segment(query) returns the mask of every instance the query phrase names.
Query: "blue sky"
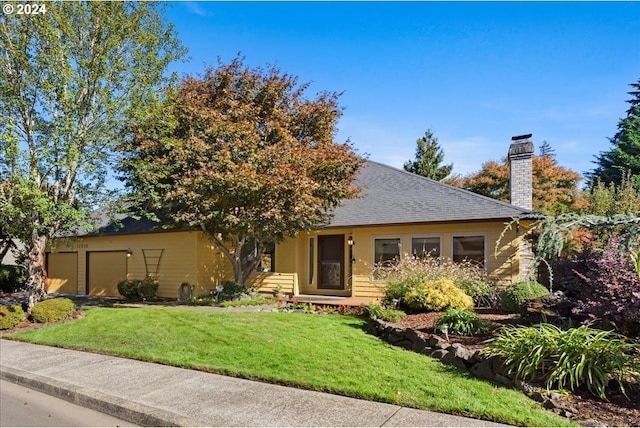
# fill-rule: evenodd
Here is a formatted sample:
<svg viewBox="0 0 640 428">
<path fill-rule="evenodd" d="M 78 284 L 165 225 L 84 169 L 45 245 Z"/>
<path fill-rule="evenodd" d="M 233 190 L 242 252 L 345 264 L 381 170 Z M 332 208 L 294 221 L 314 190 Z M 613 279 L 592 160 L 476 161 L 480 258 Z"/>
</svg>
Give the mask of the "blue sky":
<svg viewBox="0 0 640 428">
<path fill-rule="evenodd" d="M 545 139 L 555 151 L 558 163 L 582 174 L 594 168 L 594 155 L 611 147 L 608 138 L 615 134 L 617 124 L 628 108 L 628 84 L 640 79 L 640 2 L 218 2 L 172 2 L 166 18 L 174 24 L 184 45 L 189 49 L 189 62 L 173 64 L 172 72 L 197 74 L 220 59 L 227 63 L 240 52 L 249 66 L 277 65 L 282 71 L 298 76 L 301 82 L 311 82 L 308 97 L 324 90 L 342 92 L 341 105 L 345 108 L 336 141 L 350 139 L 360 153 L 367 153 L 370 159 L 398 167 L 414 156 L 416 141 L 429 127 L 436 133 L 447 163 L 454 162 L 454 173 L 466 174 L 479 170 L 484 162 L 503 158 L 514 135 L 532 133 L 536 151 Z"/>
</svg>

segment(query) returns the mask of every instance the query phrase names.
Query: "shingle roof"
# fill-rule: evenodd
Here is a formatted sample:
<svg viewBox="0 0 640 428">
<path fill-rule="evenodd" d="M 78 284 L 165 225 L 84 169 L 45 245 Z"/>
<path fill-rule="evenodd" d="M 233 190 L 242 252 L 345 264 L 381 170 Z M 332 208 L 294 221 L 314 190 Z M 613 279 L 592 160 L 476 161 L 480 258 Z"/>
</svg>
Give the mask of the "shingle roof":
<svg viewBox="0 0 640 428">
<path fill-rule="evenodd" d="M 354 184 L 363 188 L 360 198 L 346 200 L 334 210 L 332 221 L 324 227 L 337 227 L 438 222 L 501 220 L 519 216 L 530 211 L 508 204 L 389 166 L 368 160 L 357 176 Z M 122 214 L 114 215 L 119 222 L 114 222 L 106 210 L 102 209 L 93 213 L 95 230 L 84 235 L 139 233 L 163 231 L 162 223 L 142 218 L 138 219 Z"/>
<path fill-rule="evenodd" d="M 371 225 L 460 221 L 502 219 L 509 219 L 530 212 L 524 209 L 414 174 L 372 161 L 366 161 L 354 184 L 363 187 L 360 198 L 347 200 L 340 206 L 334 210 L 334 216 L 328 227 L 360 226 Z"/>
</svg>

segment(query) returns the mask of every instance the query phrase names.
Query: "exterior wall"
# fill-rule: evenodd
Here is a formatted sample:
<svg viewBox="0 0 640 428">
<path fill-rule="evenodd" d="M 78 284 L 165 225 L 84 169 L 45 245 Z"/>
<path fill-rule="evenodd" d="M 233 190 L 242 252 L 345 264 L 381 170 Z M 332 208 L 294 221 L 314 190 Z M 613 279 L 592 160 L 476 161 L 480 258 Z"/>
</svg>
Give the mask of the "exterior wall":
<svg viewBox="0 0 640 428">
<path fill-rule="evenodd" d="M 77 252 L 77 268 L 78 276 L 76 292 L 81 294 L 88 293 L 88 253 L 97 252 L 122 251 L 130 251 L 131 256 L 127 258 L 126 274 L 128 279 L 142 279 L 149 273 L 157 277 L 159 283 L 158 296 L 176 298 L 181 282 L 188 282 L 192 284 L 197 281 L 196 257 L 197 243 L 197 232 L 186 231 L 139 234 L 133 234 L 94 236 L 88 236 L 57 242 L 54 247 L 49 250 L 53 253 L 60 252 Z M 145 264 L 145 254 L 147 259 Z"/>
<path fill-rule="evenodd" d="M 386 285 L 383 281 L 379 281 L 371 279 L 371 269 L 374 263 L 374 238 L 400 238 L 401 246 L 401 257 L 411 252 L 411 237 L 440 236 L 442 258 L 452 258 L 452 238 L 456 236 L 481 235 L 485 237 L 485 245 L 486 265 L 489 276 L 498 283 L 504 285 L 518 281 L 520 271 L 519 266 L 519 241 L 515 231 L 509 231 L 503 239 L 496 257 L 495 244 L 504 228 L 504 222 L 488 222 L 462 223 L 364 227 L 353 228 L 330 229 L 300 234 L 296 237 L 290 238 L 277 248 L 279 259 L 297 256 L 297 262 L 293 264 L 284 263 L 277 266 L 297 270 L 300 294 L 322 294 L 359 297 L 380 297 Z M 344 291 L 323 290 L 316 288 L 317 272 L 309 279 L 309 239 L 314 238 L 317 249 L 317 235 L 345 234 L 345 273 L 346 282 Z M 351 248 L 353 260 L 350 273 L 349 256 L 349 247 L 346 241 L 351 236 L 355 244 Z M 313 262 L 317 269 L 317 250 Z"/>
</svg>

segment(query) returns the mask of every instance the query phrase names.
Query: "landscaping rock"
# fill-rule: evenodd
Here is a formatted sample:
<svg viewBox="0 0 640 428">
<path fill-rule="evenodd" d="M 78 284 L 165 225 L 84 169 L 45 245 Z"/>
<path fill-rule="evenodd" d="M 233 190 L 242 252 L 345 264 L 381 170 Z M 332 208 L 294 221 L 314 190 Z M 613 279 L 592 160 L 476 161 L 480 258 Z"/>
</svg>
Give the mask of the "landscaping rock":
<svg viewBox="0 0 640 428">
<path fill-rule="evenodd" d="M 446 349 L 455 356 L 455 357 L 465 361 L 470 361 L 473 356 L 474 356 L 475 352 L 467 349 L 462 345 L 458 343 L 453 344 Z"/>
<path fill-rule="evenodd" d="M 450 346 L 449 342 L 448 342 L 442 338 L 436 335 L 432 335 L 428 340 L 427 338 L 427 345 L 432 348 L 437 349 L 445 349 L 449 347 Z"/>
<path fill-rule="evenodd" d="M 483 360 L 473 365 L 469 370 L 472 375 L 478 378 L 486 380 L 494 380 L 494 374 L 492 370 L 492 360 Z"/>
<path fill-rule="evenodd" d="M 441 359 L 443 363 L 452 365 L 458 368 L 463 370 L 467 370 L 467 366 L 464 359 L 457 356 L 455 352 L 448 351 L 444 351 L 446 352 Z M 437 352 L 439 351 L 434 351 Z"/>
<path fill-rule="evenodd" d="M 430 356 L 437 359 L 442 360 L 449 352 L 444 349 L 437 349 L 431 353 Z"/>
</svg>

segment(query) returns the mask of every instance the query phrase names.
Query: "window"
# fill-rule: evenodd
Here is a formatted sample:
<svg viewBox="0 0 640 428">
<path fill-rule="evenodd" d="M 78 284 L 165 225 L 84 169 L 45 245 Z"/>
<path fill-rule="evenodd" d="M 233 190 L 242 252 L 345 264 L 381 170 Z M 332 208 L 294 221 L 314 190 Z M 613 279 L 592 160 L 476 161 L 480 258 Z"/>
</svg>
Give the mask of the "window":
<svg viewBox="0 0 640 428">
<path fill-rule="evenodd" d="M 486 253 L 485 246 L 485 235 L 471 235 L 469 236 L 452 236 L 452 258 L 454 262 L 461 262 L 465 260 L 471 261 L 479 265 L 480 267 L 485 268 Z"/>
<path fill-rule="evenodd" d="M 264 252 L 261 259 L 256 266 L 256 272 L 275 272 L 275 243 L 264 243 Z M 243 266 L 247 266 L 250 263 L 254 263 L 256 258 L 258 255 L 258 249 L 255 240 L 252 239 L 243 246 L 241 255 Z"/>
<path fill-rule="evenodd" d="M 438 259 L 440 259 L 441 255 L 441 241 L 440 237 L 413 237 L 411 240 L 411 252 L 414 258 L 424 258 L 428 256 Z"/>
<path fill-rule="evenodd" d="M 384 278 L 387 271 L 391 269 L 400 260 L 401 238 L 378 238 L 374 240 L 374 268 L 372 274 L 372 280 L 380 280 Z"/>
<path fill-rule="evenodd" d="M 401 242 L 400 238 L 381 238 L 377 239 L 374 239 L 374 264 L 383 265 L 396 264 L 394 263 L 400 260 L 400 254 Z"/>
</svg>

